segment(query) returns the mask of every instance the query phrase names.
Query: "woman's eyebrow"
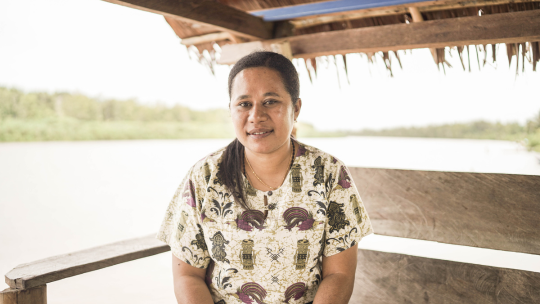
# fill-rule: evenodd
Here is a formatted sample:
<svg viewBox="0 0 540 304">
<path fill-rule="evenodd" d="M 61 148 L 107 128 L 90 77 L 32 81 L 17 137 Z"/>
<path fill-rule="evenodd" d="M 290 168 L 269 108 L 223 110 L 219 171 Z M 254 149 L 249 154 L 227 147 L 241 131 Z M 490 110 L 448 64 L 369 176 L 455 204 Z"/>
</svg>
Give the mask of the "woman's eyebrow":
<svg viewBox="0 0 540 304">
<path fill-rule="evenodd" d="M 280 95 L 274 92 L 268 92 L 263 95 L 264 96 L 269 96 L 280 97 Z"/>
<path fill-rule="evenodd" d="M 262 95 L 265 97 L 269 96 L 280 97 L 280 95 L 274 92 L 267 92 Z M 236 101 L 244 99 L 247 99 L 251 97 L 250 95 L 240 95 L 237 99 L 236 97 Z"/>
<path fill-rule="evenodd" d="M 236 99 L 237 101 L 243 99 L 250 98 L 250 95 L 241 95 Z"/>
</svg>

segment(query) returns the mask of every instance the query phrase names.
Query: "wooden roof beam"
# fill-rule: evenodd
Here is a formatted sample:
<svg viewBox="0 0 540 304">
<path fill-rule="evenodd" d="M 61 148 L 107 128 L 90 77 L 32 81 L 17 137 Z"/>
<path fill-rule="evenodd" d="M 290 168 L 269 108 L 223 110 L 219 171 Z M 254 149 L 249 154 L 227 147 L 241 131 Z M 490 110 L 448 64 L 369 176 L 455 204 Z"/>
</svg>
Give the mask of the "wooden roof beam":
<svg viewBox="0 0 540 304">
<path fill-rule="evenodd" d="M 243 37 L 252 40 L 268 39 L 272 38 L 273 23 L 265 21 L 261 18 L 220 3 L 216 1 L 206 0 L 103 0 L 108 2 L 137 9 L 155 13 L 167 17 L 178 18 L 185 22 L 198 23 L 204 25 L 214 26 L 217 31 L 226 31 L 231 33 L 236 36 Z"/>
<path fill-rule="evenodd" d="M 498 5 L 512 3 L 525 3 L 540 2 L 540 0 L 477 0 L 473 1 L 453 0 L 438 0 L 440 1 L 420 2 L 392 6 L 378 7 L 374 8 L 350 11 L 325 14 L 320 14 L 300 17 L 290 20 L 295 28 L 302 28 L 342 21 L 352 20 L 366 18 L 384 16 L 406 14 L 412 6 L 422 12 L 426 12 L 483 6 L 490 5 Z M 262 15 L 263 11 L 256 13 Z"/>
<path fill-rule="evenodd" d="M 182 39 L 181 43 L 188 46 L 191 45 L 195 45 L 203 43 L 213 42 L 227 40 L 227 39 L 235 43 L 240 42 L 235 36 L 228 32 L 221 32 L 217 33 L 213 33 L 192 37 L 186 38 L 182 38 Z"/>
<path fill-rule="evenodd" d="M 259 49 L 272 49 L 269 45 L 284 41 L 289 41 L 294 58 L 311 58 L 319 56 L 362 52 L 367 53 L 373 52 L 422 48 L 441 48 L 449 46 L 457 46 L 477 44 L 510 43 L 517 43 L 531 41 L 540 41 L 540 10 L 526 11 L 469 17 L 434 20 L 415 23 L 378 26 L 317 33 L 290 37 L 283 39 L 266 41 L 255 43 L 247 43 L 223 46 L 220 63 L 230 64 L 253 51 Z"/>
</svg>

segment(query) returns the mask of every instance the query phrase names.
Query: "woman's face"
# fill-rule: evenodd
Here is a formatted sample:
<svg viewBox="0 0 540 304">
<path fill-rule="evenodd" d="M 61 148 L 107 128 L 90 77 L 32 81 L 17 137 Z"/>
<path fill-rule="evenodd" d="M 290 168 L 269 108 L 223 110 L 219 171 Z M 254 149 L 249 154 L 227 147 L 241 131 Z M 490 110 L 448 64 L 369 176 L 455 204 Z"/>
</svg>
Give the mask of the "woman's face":
<svg viewBox="0 0 540 304">
<path fill-rule="evenodd" d="M 232 83 L 230 109 L 236 135 L 240 142 L 250 151 L 256 153 L 271 153 L 277 150 L 289 141 L 294 122 L 300 112 L 301 102 L 300 98 L 294 107 L 291 98 L 282 81 L 279 72 L 265 67 L 247 68 L 236 75 Z"/>
</svg>

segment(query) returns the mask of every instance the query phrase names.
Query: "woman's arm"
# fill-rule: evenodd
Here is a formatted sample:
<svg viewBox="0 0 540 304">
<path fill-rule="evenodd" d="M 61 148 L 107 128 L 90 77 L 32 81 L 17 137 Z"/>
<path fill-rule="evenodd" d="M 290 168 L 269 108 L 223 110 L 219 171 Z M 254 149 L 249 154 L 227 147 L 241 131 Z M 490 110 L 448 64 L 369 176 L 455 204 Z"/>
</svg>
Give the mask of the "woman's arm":
<svg viewBox="0 0 540 304">
<path fill-rule="evenodd" d="M 316 294 L 313 304 L 344 304 L 348 303 L 352 293 L 354 285 L 357 260 L 357 245 L 355 245 L 344 251 L 329 257 L 323 257 L 322 262 L 322 269 L 323 279 Z"/>
<path fill-rule="evenodd" d="M 172 266 L 173 272 L 174 290 L 177 301 L 180 304 L 212 304 L 214 303 L 209 290 L 204 280 L 205 279 L 206 269 L 202 269 L 194 267 L 182 261 L 172 254 Z"/>
</svg>

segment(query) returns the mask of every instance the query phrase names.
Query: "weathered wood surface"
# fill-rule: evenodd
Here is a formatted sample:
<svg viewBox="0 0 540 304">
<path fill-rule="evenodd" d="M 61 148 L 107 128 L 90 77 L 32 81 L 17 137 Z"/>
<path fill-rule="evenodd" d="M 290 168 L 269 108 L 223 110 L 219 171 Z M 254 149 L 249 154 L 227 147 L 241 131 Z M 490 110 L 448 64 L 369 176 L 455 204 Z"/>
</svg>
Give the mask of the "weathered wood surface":
<svg viewBox="0 0 540 304">
<path fill-rule="evenodd" d="M 462 45 L 502 43 L 514 43 L 540 40 L 540 10 L 469 17 L 434 20 L 416 23 L 392 25 L 362 28 L 338 31 L 325 32 L 291 37 L 290 41 L 293 55 L 310 58 L 322 55 L 362 52 L 371 52 L 423 48 L 437 48 Z"/>
<path fill-rule="evenodd" d="M 314 15 L 292 19 L 289 21 L 297 28 L 301 28 L 341 21 L 345 21 L 357 19 L 392 15 L 407 14 L 410 7 L 414 7 L 421 12 L 429 12 L 454 9 L 476 7 L 514 3 L 526 3 L 539 2 L 539 0 L 476 0 L 472 1 L 454 0 L 433 1 L 410 3 L 406 4 L 374 8 L 326 14 Z"/>
<path fill-rule="evenodd" d="M 505 43 L 516 43 L 532 41 L 540 41 L 540 10 L 528 11 L 469 17 L 443 19 L 415 23 L 390 25 L 324 32 L 289 37 L 285 39 L 290 45 L 294 58 L 311 58 L 319 56 L 361 52 L 369 53 L 373 52 L 384 51 L 423 48 L 441 48 L 449 46 L 454 46 Z M 229 63 L 257 49 L 261 49 L 260 45 L 243 43 L 223 46 L 220 62 Z M 270 44 L 285 40 L 266 40 L 262 42 L 262 49 L 270 50 Z"/>
<path fill-rule="evenodd" d="M 367 250 L 359 250 L 354 290 L 349 304 L 426 303 L 461 303 L 481 304 L 496 303 L 540 303 L 540 273 L 449 261 Z"/>
<path fill-rule="evenodd" d="M 221 32 L 217 33 L 213 33 L 197 36 L 182 39 L 181 43 L 188 46 L 190 45 L 194 45 L 204 43 L 210 43 L 212 42 L 225 40 L 227 39 L 232 41 L 236 41 L 235 37 L 230 33 L 228 32 Z"/>
<path fill-rule="evenodd" d="M 540 176 L 524 175 L 447 172 L 362 168 L 351 168 L 350 170 L 371 220 L 376 234 L 434 241 L 447 243 L 535 254 L 540 254 Z"/>
<path fill-rule="evenodd" d="M 81 274 L 126 262 L 158 254 L 170 250 L 169 246 L 155 239 L 155 234 L 147 236 L 119 242 L 93 248 L 63 255 L 56 256 L 25 264 L 19 265 L 5 275 L 6 282 L 11 288 L 22 289 L 26 289 Z"/>
<path fill-rule="evenodd" d="M 31 288 L 23 290 L 17 289 L 13 289 L 9 288 L 4 290 L 0 292 L 0 304 L 47 304 L 47 290 L 46 285 L 42 285 Z"/>
<path fill-rule="evenodd" d="M 272 23 L 264 22 L 261 18 L 220 3 L 216 1 L 206 0 L 108 0 L 103 0 L 105 1 L 137 9 L 156 13 L 167 17 L 178 18 L 186 22 L 214 26 L 217 31 L 229 31 L 235 35 L 252 39 L 268 39 L 272 38 Z"/>
</svg>

